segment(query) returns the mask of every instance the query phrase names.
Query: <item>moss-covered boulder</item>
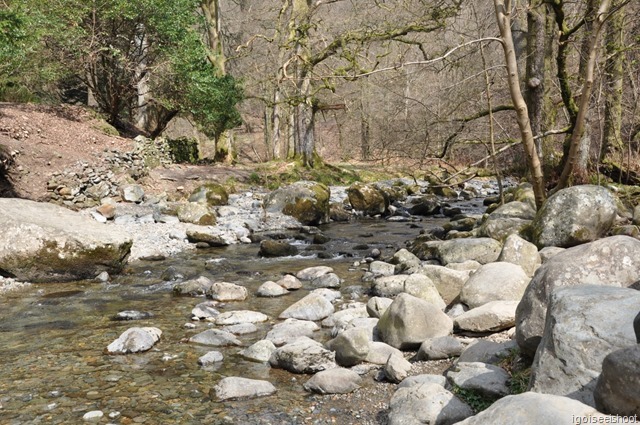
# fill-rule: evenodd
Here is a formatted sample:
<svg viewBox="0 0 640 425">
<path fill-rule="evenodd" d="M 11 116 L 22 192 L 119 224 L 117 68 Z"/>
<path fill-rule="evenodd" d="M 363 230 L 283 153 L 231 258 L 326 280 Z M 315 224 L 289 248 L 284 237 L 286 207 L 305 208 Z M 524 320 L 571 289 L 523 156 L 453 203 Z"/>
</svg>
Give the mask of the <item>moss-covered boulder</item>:
<svg viewBox="0 0 640 425">
<path fill-rule="evenodd" d="M 80 214 L 52 204 L 12 198 L 2 198 L 0 202 L 0 275 L 10 276 L 21 280 L 35 282 L 60 282 L 95 278 L 100 273 L 105 271 L 112 275 L 120 272 L 124 266 L 132 245 L 130 237 L 112 227 L 103 225 Z"/>
<path fill-rule="evenodd" d="M 193 191 L 189 197 L 189 201 L 208 205 L 209 206 L 219 206 L 227 204 L 229 195 L 223 186 L 214 182 L 210 182 L 200 186 Z"/>
<path fill-rule="evenodd" d="M 195 202 L 188 202 L 177 207 L 177 215 L 180 221 L 185 223 L 189 223 L 207 226 L 210 225 L 215 225 L 217 221 L 215 214 L 207 205 Z"/>
<path fill-rule="evenodd" d="M 305 225 L 317 225 L 329 222 L 329 205 L 330 191 L 328 187 L 320 183 L 309 181 L 299 181 L 288 186 L 277 189 L 269 194 L 264 200 L 264 207 L 267 212 L 280 212 L 295 218 Z"/>
<path fill-rule="evenodd" d="M 387 194 L 382 190 L 374 185 L 359 183 L 361 182 L 356 182 L 347 189 L 347 193 L 349 201 L 354 210 L 362 212 L 364 215 L 373 216 L 387 213 L 390 202 Z"/>
<path fill-rule="evenodd" d="M 550 197 L 541 207 L 531 225 L 530 229 L 532 240 L 539 248 L 548 246 L 569 247 L 593 241 L 607 234 L 614 223 L 617 213 L 617 204 L 615 196 L 605 187 L 590 185 L 583 185 L 572 187 L 559 191 Z"/>
</svg>

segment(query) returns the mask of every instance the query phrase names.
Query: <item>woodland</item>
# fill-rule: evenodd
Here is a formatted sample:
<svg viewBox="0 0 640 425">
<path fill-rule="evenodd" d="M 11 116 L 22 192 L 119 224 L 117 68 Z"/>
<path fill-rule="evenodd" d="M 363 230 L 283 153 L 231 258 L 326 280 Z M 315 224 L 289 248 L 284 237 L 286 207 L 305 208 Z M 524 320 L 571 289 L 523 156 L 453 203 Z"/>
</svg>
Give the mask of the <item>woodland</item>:
<svg viewBox="0 0 640 425">
<path fill-rule="evenodd" d="M 493 173 L 525 176 L 532 182 L 538 206 L 552 192 L 572 184 L 607 181 L 638 185 L 640 146 L 640 39 L 639 2 L 628 0 L 478 0 L 141 0 L 134 2 L 123 0 L 0 0 L 0 102 L 84 103 L 92 105 L 123 135 L 158 135 L 175 114 L 189 114 L 216 143 L 220 160 L 233 161 L 237 143 L 249 144 L 257 161 L 296 159 L 305 168 L 329 162 L 357 161 L 437 174 L 443 184 L 468 167 L 483 166 Z"/>
</svg>

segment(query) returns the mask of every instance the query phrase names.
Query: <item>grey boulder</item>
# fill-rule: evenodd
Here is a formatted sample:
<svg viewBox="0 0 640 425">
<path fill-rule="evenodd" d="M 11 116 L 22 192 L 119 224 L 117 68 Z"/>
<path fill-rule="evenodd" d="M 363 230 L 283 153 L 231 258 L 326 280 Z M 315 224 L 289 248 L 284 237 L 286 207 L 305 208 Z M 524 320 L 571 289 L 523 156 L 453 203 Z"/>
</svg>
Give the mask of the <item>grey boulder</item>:
<svg viewBox="0 0 640 425">
<path fill-rule="evenodd" d="M 317 373 L 304 384 L 303 388 L 307 391 L 319 394 L 346 394 L 354 391 L 360 387 L 362 379 L 357 373 L 348 369 L 340 368 L 325 370 Z"/>
</svg>

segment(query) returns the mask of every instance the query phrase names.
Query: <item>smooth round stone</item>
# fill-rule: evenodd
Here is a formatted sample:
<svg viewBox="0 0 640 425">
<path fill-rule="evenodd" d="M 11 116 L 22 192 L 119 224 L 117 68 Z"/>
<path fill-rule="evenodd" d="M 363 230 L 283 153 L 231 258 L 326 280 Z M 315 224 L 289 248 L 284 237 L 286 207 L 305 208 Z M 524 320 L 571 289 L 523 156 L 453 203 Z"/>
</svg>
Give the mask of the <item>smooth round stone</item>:
<svg viewBox="0 0 640 425">
<path fill-rule="evenodd" d="M 98 410 L 99 411 L 90 411 L 83 415 L 83 419 L 85 422 L 96 423 L 100 422 L 103 417 L 104 417 L 104 413 L 103 412 Z"/>
</svg>

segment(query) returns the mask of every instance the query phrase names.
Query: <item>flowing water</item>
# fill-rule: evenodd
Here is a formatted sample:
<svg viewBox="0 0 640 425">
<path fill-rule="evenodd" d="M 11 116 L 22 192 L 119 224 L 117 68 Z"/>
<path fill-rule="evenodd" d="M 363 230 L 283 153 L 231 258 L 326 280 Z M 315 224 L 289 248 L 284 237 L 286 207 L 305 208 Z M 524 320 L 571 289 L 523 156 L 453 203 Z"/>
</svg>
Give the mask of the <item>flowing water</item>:
<svg viewBox="0 0 640 425">
<path fill-rule="evenodd" d="M 55 424 L 82 423 L 82 417 L 87 411 L 100 410 L 106 414 L 100 423 L 189 424 L 238 423 L 245 424 L 359 423 L 358 408 L 335 398 L 310 395 L 301 388 L 307 377 L 245 360 L 237 354 L 243 347 L 224 348 L 202 346 L 186 343 L 186 339 L 210 326 L 205 322 L 195 322 L 196 329 L 185 329 L 192 308 L 205 299 L 174 296 L 172 290 L 173 282 L 162 281 L 162 273 L 170 267 L 187 279 L 204 275 L 211 279 L 244 285 L 252 295 L 267 280 L 278 280 L 284 273 L 294 273 L 308 266 L 330 265 L 344 281 L 341 289 L 346 303 L 366 290 L 367 284 L 361 281 L 364 266 L 353 266 L 377 247 L 387 258 L 423 229 L 440 224 L 444 218 L 415 222 L 390 222 L 382 220 L 363 220 L 351 223 L 326 225 L 322 230 L 332 240 L 321 247 L 299 242 L 302 254 L 293 258 L 259 259 L 257 244 L 193 251 L 158 262 L 137 262 L 107 283 L 87 281 L 71 283 L 34 285 L 23 291 L 7 294 L 0 301 L 0 424 Z M 279 391 L 273 396 L 243 401 L 215 402 L 209 394 L 216 382 L 224 376 L 238 376 L 271 381 Z M 280 313 L 312 288 L 305 287 L 280 298 L 261 298 L 251 295 L 247 301 L 227 304 L 221 311 L 245 309 L 261 311 L 273 319 L 258 326 L 258 333 L 239 336 L 245 347 L 262 338 Z M 126 329 L 133 326 L 154 326 L 164 331 L 161 340 L 149 352 L 122 356 L 104 355 L 103 350 Z M 138 321 L 113 321 L 112 317 L 123 309 L 152 312 L 152 318 Z M 200 367 L 197 358 L 212 350 L 221 351 L 226 359 L 214 367 Z M 358 393 L 361 405 L 367 406 L 367 386 L 380 385 L 366 378 L 365 388 Z M 328 330 L 322 330 L 317 339 L 328 340 Z M 357 299 L 366 302 L 366 295 Z"/>
</svg>

